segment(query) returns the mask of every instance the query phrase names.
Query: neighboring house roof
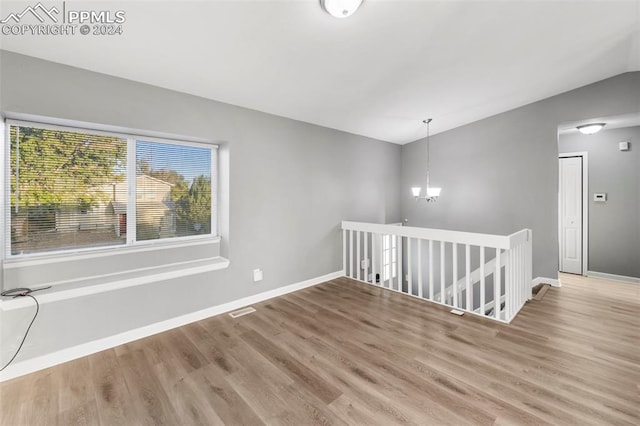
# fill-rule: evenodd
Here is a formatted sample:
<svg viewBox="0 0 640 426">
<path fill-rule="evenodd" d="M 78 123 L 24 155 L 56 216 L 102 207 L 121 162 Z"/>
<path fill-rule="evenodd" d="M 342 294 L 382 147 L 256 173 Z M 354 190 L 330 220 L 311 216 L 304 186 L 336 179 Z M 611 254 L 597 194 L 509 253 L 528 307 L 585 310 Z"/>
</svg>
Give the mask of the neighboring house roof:
<svg viewBox="0 0 640 426">
<path fill-rule="evenodd" d="M 137 201 L 136 205 L 139 210 L 153 210 L 160 211 L 173 210 L 175 207 L 175 203 L 169 200 L 170 201 Z M 127 202 L 110 201 L 110 204 L 113 209 L 114 214 L 127 214 Z"/>
<path fill-rule="evenodd" d="M 138 174 L 136 177 L 136 185 L 141 191 L 145 200 L 139 200 L 138 204 L 143 201 L 156 202 L 164 203 L 166 208 L 173 208 L 174 206 L 169 199 L 170 190 L 175 185 L 157 178 L 144 174 Z M 115 214 L 126 214 L 126 210 L 128 194 L 128 186 L 127 182 L 116 182 L 99 187 L 96 187 L 96 189 L 106 194 Z"/>
<path fill-rule="evenodd" d="M 115 182 L 95 187 L 95 189 L 105 192 L 109 192 L 113 191 L 114 185 L 118 187 L 123 187 L 121 188 L 126 189 L 127 183 L 122 181 L 120 182 Z M 139 174 L 136 176 L 136 180 L 148 180 L 156 182 L 166 186 L 170 188 L 176 185 L 169 182 L 164 181 L 145 174 Z"/>
<path fill-rule="evenodd" d="M 173 209 L 176 205 L 170 200 L 137 200 L 136 205 L 138 210 L 153 211 L 160 212 Z M 121 182 L 116 184 L 116 186 L 121 188 L 120 190 L 116 189 L 114 192 L 115 199 L 110 200 L 110 204 L 113 209 L 114 214 L 127 214 L 126 183 Z M 139 181 L 142 180 L 154 183 L 151 187 L 156 189 L 162 188 L 160 194 L 168 194 L 169 189 L 174 185 L 168 182 L 143 174 L 138 174 L 136 177 L 138 187 L 145 185 Z M 145 191 L 149 191 L 150 189 L 146 187 Z M 116 196 L 116 194 L 122 195 L 120 197 Z"/>
<path fill-rule="evenodd" d="M 144 178 L 155 181 L 162 184 L 169 185 L 167 186 L 172 187 L 175 185 L 157 178 L 153 177 L 152 176 L 140 173 L 141 174 L 137 174 L 136 178 Z"/>
</svg>

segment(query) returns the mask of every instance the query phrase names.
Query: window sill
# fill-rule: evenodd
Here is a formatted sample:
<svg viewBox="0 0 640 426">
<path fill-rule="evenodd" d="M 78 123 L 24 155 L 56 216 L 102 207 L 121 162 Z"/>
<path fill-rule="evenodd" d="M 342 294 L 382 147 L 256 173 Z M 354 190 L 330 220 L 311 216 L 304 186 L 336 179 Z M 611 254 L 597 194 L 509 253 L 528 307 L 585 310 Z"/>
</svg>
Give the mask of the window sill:
<svg viewBox="0 0 640 426">
<path fill-rule="evenodd" d="M 39 303 L 43 304 L 85 296 L 167 280 L 187 276 L 229 268 L 230 261 L 225 258 L 218 256 L 191 261 L 181 262 L 154 267 L 96 276 L 81 280 L 71 280 L 66 283 L 62 282 L 56 283 L 56 287 L 35 293 Z M 5 299 L 0 301 L 0 309 L 4 311 L 22 308 L 34 303 L 27 298 L 21 297 L 13 299 Z M 10 284 L 7 288 L 11 288 Z"/>
<path fill-rule="evenodd" d="M 57 263 L 63 261 L 86 260 L 96 258 L 101 258 L 112 256 L 127 255 L 151 251 L 163 250 L 204 245 L 214 243 L 219 243 L 221 239 L 217 236 L 208 236 L 206 237 L 193 237 L 177 241 L 165 240 L 157 242 L 145 242 L 130 246 L 123 245 L 119 246 L 102 247 L 89 249 L 80 249 L 75 251 L 57 252 L 38 254 L 37 253 L 18 256 L 10 256 L 4 260 L 4 268 L 8 269 L 27 266 L 33 266 Z"/>
</svg>

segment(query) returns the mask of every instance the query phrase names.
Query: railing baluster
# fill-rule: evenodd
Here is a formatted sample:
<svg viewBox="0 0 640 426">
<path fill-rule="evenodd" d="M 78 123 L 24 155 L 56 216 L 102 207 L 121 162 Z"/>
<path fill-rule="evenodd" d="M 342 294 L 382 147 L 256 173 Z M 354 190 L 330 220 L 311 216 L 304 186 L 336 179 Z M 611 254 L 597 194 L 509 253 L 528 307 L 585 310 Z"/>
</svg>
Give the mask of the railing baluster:
<svg viewBox="0 0 640 426">
<path fill-rule="evenodd" d="M 519 307 L 520 301 L 520 296 L 519 294 L 521 285 L 520 284 L 521 269 L 520 268 L 520 251 L 521 245 L 518 245 L 515 249 L 514 281 L 514 285 L 512 299 L 513 303 L 511 313 L 512 318 L 516 311 Z"/>
<path fill-rule="evenodd" d="M 517 303 L 517 308 L 519 308 L 523 302 L 523 296 L 522 298 L 524 282 L 523 278 L 524 274 L 524 267 L 523 256 L 522 256 L 524 249 L 523 245 L 518 245 L 517 269 L 517 290 L 518 288 L 517 296 L 518 294 Z"/>
<path fill-rule="evenodd" d="M 388 257 L 388 264 L 389 272 L 387 277 L 388 279 L 387 287 L 390 289 L 393 289 L 393 270 L 392 266 L 393 260 L 393 237 L 392 235 L 388 235 L 388 240 L 389 242 L 387 255 Z"/>
<path fill-rule="evenodd" d="M 480 250 L 480 303 L 481 315 L 486 315 L 485 298 L 485 247 L 481 245 Z"/>
<path fill-rule="evenodd" d="M 372 272 L 371 270 L 372 278 L 372 284 L 376 285 L 376 272 L 377 268 L 376 253 L 376 239 L 378 234 L 372 233 L 371 238 L 371 248 Z"/>
<path fill-rule="evenodd" d="M 514 280 L 514 286 L 512 300 L 513 298 L 513 305 L 511 313 L 512 317 L 514 315 L 520 304 L 520 291 L 521 283 L 520 276 L 521 278 L 520 259 L 520 245 L 516 247 L 515 252 Z"/>
<path fill-rule="evenodd" d="M 380 266 L 381 264 L 380 273 L 380 286 L 385 287 L 385 280 L 386 282 L 384 275 L 385 270 L 384 255 L 385 255 L 384 250 L 384 242 L 386 235 L 382 233 L 380 243 Z"/>
<path fill-rule="evenodd" d="M 509 286 L 509 307 L 507 313 L 508 320 L 510 321 L 514 312 L 515 312 L 516 306 L 517 277 L 518 253 L 518 248 L 517 246 L 510 249 L 509 259 L 511 266 L 510 276 L 511 282 Z"/>
<path fill-rule="evenodd" d="M 403 266 L 403 260 L 402 256 L 403 250 L 403 237 L 399 235 L 397 243 L 397 260 L 398 268 L 397 266 L 398 274 L 398 291 L 402 292 L 403 280 L 402 268 Z"/>
<path fill-rule="evenodd" d="M 369 236 L 370 232 L 364 232 L 363 238 L 364 240 L 364 256 L 365 260 L 364 265 L 364 281 L 367 282 L 369 281 L 368 273 L 369 269 L 369 265 L 370 261 L 368 255 Z"/>
<path fill-rule="evenodd" d="M 429 245 L 428 249 L 429 253 L 429 279 L 428 277 L 429 283 L 429 299 L 435 302 L 434 285 L 433 262 L 433 240 L 429 240 Z"/>
<path fill-rule="evenodd" d="M 531 292 L 531 282 L 527 281 L 528 273 L 528 245 L 527 247 L 528 242 L 526 242 L 523 248 L 522 260 L 523 264 L 522 289 L 523 293 L 522 294 L 522 303 L 525 303 L 528 299 L 527 287 Z"/>
<path fill-rule="evenodd" d="M 343 245 L 342 257 L 343 263 L 343 273 L 346 277 L 347 273 L 347 260 L 346 262 L 347 256 L 347 230 L 345 229 L 344 228 L 342 233 Z"/>
<path fill-rule="evenodd" d="M 528 270 L 528 246 L 529 242 L 528 241 L 524 244 L 522 256 L 523 268 L 522 275 L 523 273 L 522 280 L 522 303 L 529 299 L 526 290 L 528 286 L 529 290 L 531 287 L 531 281 L 527 282 Z"/>
<path fill-rule="evenodd" d="M 500 299 L 501 287 L 501 249 L 496 247 L 496 255 L 495 257 L 496 261 L 495 265 L 494 282 L 494 315 L 497 320 L 501 319 L 500 318 L 500 307 L 501 303 Z"/>
<path fill-rule="evenodd" d="M 515 315 L 521 304 L 522 272 L 521 254 L 522 250 L 522 245 L 517 245 L 517 251 L 515 277 L 515 281 L 516 287 L 514 293 L 514 308 L 512 312 L 512 316 L 516 316 Z"/>
<path fill-rule="evenodd" d="M 525 260 L 524 256 L 525 248 L 524 244 L 520 246 L 519 254 L 520 252 L 519 261 L 519 281 L 520 295 L 518 305 L 522 305 L 525 299 L 524 295 L 524 291 L 525 281 L 524 279 L 526 266 L 525 264 Z"/>
<path fill-rule="evenodd" d="M 421 239 L 417 239 L 417 243 L 418 245 L 417 249 L 418 271 L 418 296 L 423 299 L 423 288 L 422 265 L 423 261 L 422 254 L 422 241 Z"/>
<path fill-rule="evenodd" d="M 515 288 L 513 293 L 514 297 L 513 306 L 511 311 L 511 315 L 513 315 L 520 304 L 522 299 L 522 283 L 521 279 L 522 275 L 522 266 L 520 262 L 520 256 L 522 245 L 518 245 L 516 248 L 516 264 L 513 272 L 514 274 L 513 280 Z"/>
<path fill-rule="evenodd" d="M 524 286 L 522 285 L 523 281 L 522 279 L 523 273 L 522 252 L 522 244 L 518 246 L 518 256 L 516 259 L 517 264 L 516 273 L 516 293 L 518 297 L 515 307 L 517 309 L 523 302 L 523 296 L 524 292 L 522 288 Z M 515 308 L 513 312 L 515 313 Z"/>
<path fill-rule="evenodd" d="M 466 272 L 466 309 L 469 311 L 473 311 L 473 305 L 472 301 L 473 291 L 471 287 L 471 272 L 470 263 L 471 259 L 470 252 L 470 245 L 466 244 L 465 250 Z"/>
<path fill-rule="evenodd" d="M 389 289 L 393 289 L 393 245 L 395 236 L 391 235 L 389 235 L 389 239 L 388 254 L 389 258 L 388 263 L 389 264 L 388 287 Z"/>
<path fill-rule="evenodd" d="M 446 303 L 445 294 L 445 242 L 441 240 L 440 245 L 440 261 L 441 259 L 440 266 L 441 274 L 440 285 L 441 289 L 440 294 L 440 303 Z"/>
<path fill-rule="evenodd" d="M 532 279 L 533 281 L 532 272 L 532 254 L 533 249 L 532 244 L 532 231 L 527 229 L 527 236 L 525 256 L 526 264 L 525 282 L 526 286 L 525 288 L 526 290 L 525 294 L 528 301 L 532 298 Z"/>
<path fill-rule="evenodd" d="M 457 243 L 452 243 L 452 258 L 453 260 L 452 264 L 453 280 L 452 287 L 453 307 L 456 308 L 458 307 L 458 290 L 457 286 L 458 276 L 458 262 L 457 247 Z"/>
<path fill-rule="evenodd" d="M 388 239 L 389 243 L 387 247 L 388 265 L 389 269 L 388 278 L 388 287 L 389 289 L 393 289 L 393 240 L 394 236 L 392 235 L 388 235 Z"/>
<path fill-rule="evenodd" d="M 510 260 L 511 268 L 510 275 L 511 283 L 509 287 L 509 303 L 510 305 L 508 309 L 507 316 L 509 321 L 510 321 L 517 307 L 517 300 L 518 278 L 517 276 L 518 272 L 518 246 L 517 246 L 510 249 L 509 260 Z"/>
<path fill-rule="evenodd" d="M 408 276 L 407 289 L 406 293 L 410 295 L 412 295 L 413 274 L 413 269 L 412 248 L 411 250 L 412 244 L 412 238 L 407 238 L 407 248 L 408 266 L 407 264 L 408 271 L 407 269 Z"/>
<path fill-rule="evenodd" d="M 356 243 L 357 249 L 356 248 L 357 257 L 357 261 L 356 265 L 357 271 L 357 279 L 360 280 L 361 278 L 361 260 L 362 262 L 361 255 L 361 241 L 360 231 L 357 231 L 356 235 L 357 239 L 357 245 Z"/>
<path fill-rule="evenodd" d="M 521 275 L 520 254 L 521 244 L 516 247 L 515 265 L 514 270 L 514 285 L 512 299 L 513 303 L 511 313 L 512 318 L 520 304 L 520 295 L 519 295 L 521 284 L 520 279 Z"/>
<path fill-rule="evenodd" d="M 352 278 L 354 277 L 353 268 L 354 264 L 353 255 L 353 238 L 354 232 L 355 231 L 351 230 L 349 236 L 349 277 Z"/>
<path fill-rule="evenodd" d="M 505 320 L 510 322 L 510 318 L 512 307 L 512 291 L 514 283 L 513 281 L 514 263 L 514 248 L 505 251 L 505 281 L 504 285 L 505 297 Z"/>
</svg>

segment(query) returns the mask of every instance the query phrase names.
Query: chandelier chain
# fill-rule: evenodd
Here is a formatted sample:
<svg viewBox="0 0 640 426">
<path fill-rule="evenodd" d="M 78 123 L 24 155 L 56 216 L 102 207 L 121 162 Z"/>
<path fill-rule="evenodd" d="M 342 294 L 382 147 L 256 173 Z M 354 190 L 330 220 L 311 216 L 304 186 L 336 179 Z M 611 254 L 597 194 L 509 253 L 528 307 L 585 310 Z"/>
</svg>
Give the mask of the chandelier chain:
<svg viewBox="0 0 640 426">
<path fill-rule="evenodd" d="M 430 124 L 432 120 L 431 118 L 422 121 L 427 125 L 427 139 L 426 143 L 427 159 L 427 188 L 430 188 Z"/>
</svg>

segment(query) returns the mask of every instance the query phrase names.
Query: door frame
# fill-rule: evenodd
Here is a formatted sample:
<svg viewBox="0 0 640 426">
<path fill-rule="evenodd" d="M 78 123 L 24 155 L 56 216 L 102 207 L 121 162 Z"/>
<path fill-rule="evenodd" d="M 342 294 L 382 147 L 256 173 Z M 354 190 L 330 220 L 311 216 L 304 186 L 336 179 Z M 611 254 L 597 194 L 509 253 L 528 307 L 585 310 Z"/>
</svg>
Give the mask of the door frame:
<svg viewBox="0 0 640 426">
<path fill-rule="evenodd" d="M 589 196 L 588 183 L 588 152 L 584 151 L 577 152 L 559 153 L 558 170 L 560 170 L 560 158 L 582 157 L 582 247 L 582 275 L 586 277 L 588 269 L 588 235 L 589 237 L 588 229 L 589 225 L 588 216 Z M 558 265 L 561 266 L 562 254 L 562 230 L 561 228 L 562 224 L 561 211 L 560 207 L 561 203 L 560 194 L 560 179 L 558 179 L 558 245 L 559 249 L 558 258 Z"/>
</svg>

